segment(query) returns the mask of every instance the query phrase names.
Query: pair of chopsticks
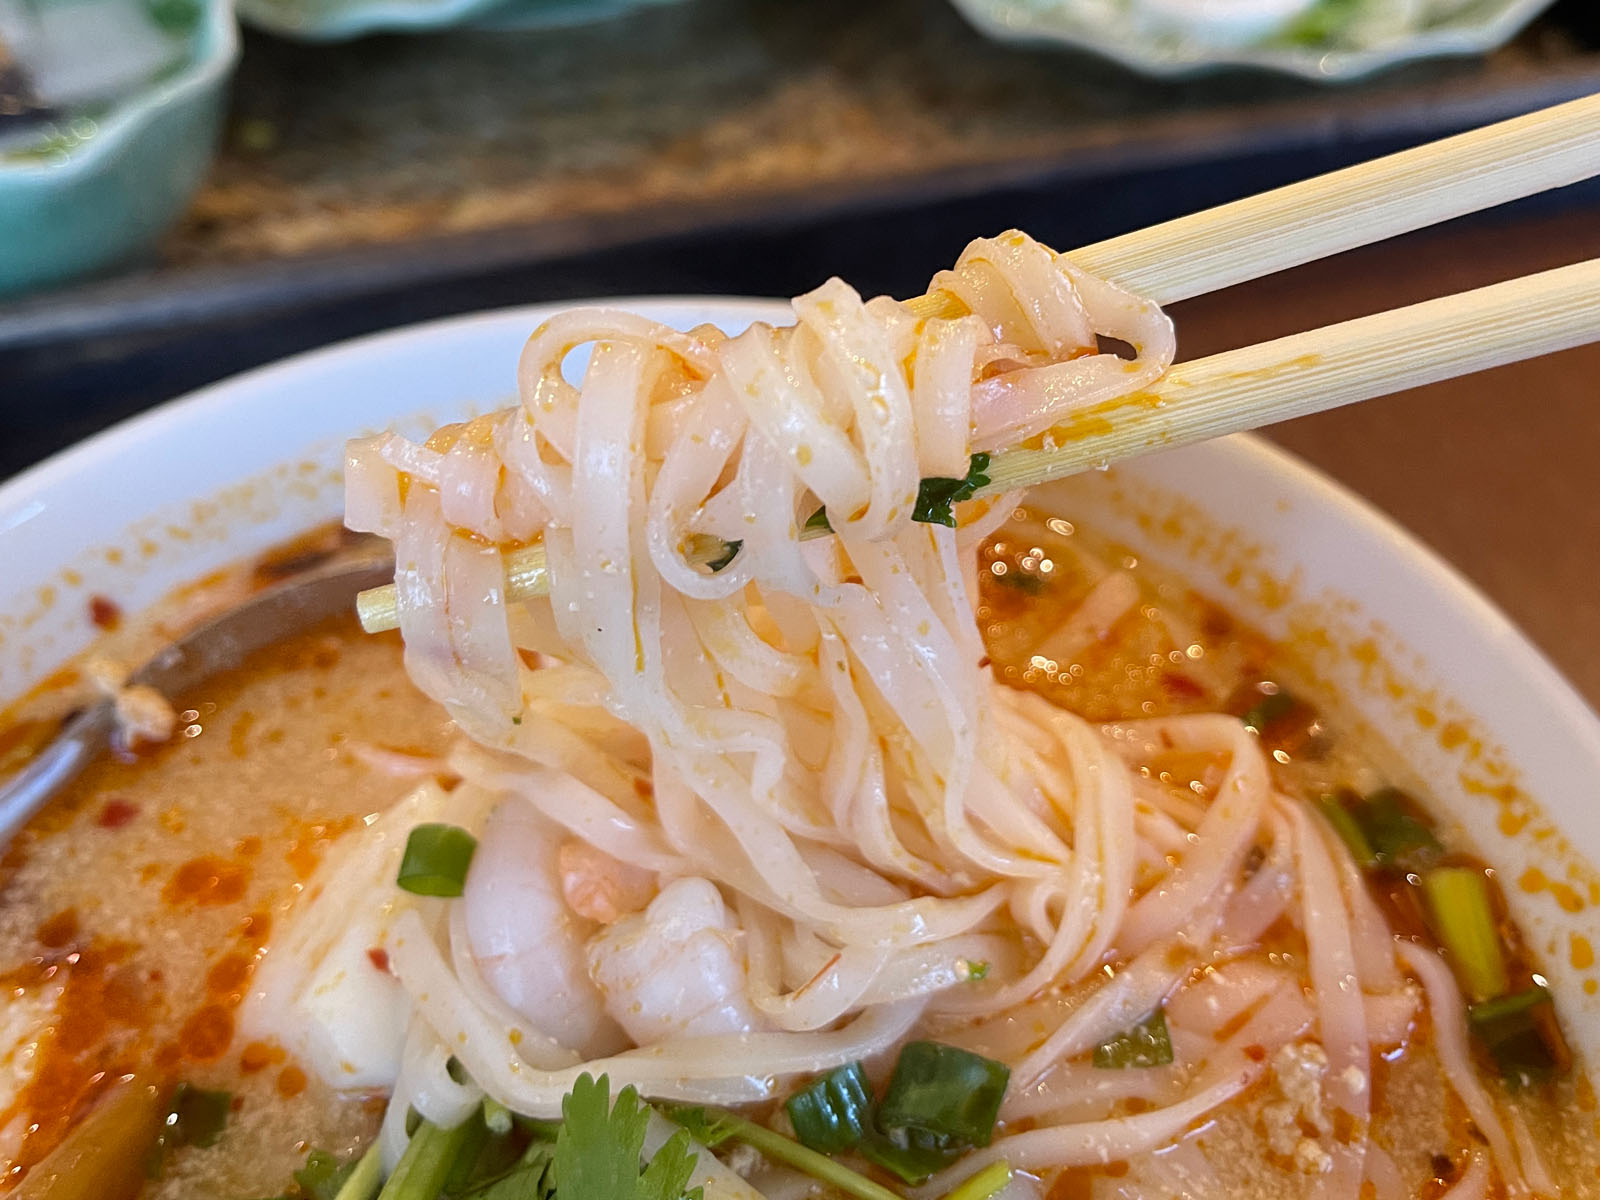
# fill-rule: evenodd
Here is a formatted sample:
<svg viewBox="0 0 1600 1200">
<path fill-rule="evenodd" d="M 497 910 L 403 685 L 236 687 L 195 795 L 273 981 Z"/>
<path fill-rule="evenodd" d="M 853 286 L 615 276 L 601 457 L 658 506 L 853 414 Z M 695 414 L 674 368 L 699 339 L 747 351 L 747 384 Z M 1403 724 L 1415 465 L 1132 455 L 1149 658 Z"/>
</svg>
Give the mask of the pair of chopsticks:
<svg viewBox="0 0 1600 1200">
<path fill-rule="evenodd" d="M 1600 340 L 1600 258 L 1178 364 L 1148 391 L 1070 415 L 1043 449 L 1010 449 L 994 455 L 981 496 L 1028 486 L 1140 454 L 1217 437 Z M 1600 174 L 1600 93 L 1071 251 L 1066 256 L 1074 265 L 1164 305 Z M 535 544 L 507 556 L 507 597 L 514 602 L 549 590 L 542 546 Z M 364 628 L 373 633 L 397 625 L 393 587 L 363 592 L 357 607 Z M 919 317 L 958 316 L 966 310 L 948 294 L 937 292 L 905 302 Z M 690 557 L 713 562 L 726 547 L 705 537 Z"/>
</svg>

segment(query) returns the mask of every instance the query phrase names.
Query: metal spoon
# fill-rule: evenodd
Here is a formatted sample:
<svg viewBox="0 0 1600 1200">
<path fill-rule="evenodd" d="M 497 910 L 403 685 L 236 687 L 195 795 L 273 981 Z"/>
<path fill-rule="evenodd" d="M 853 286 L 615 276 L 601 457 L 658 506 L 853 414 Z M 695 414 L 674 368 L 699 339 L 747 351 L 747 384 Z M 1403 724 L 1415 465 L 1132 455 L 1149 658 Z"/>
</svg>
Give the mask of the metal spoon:
<svg viewBox="0 0 1600 1200">
<path fill-rule="evenodd" d="M 351 612 L 357 592 L 393 580 L 393 562 L 384 551 L 364 549 L 342 554 L 252 595 L 237 607 L 192 630 L 132 674 L 129 683 L 149 685 L 169 697 L 239 663 L 247 655 L 340 612 Z M 107 699 L 86 708 L 67 720 L 55 740 L 0 786 L 0 848 L 55 794 L 106 748 L 116 724 L 112 700 Z"/>
</svg>

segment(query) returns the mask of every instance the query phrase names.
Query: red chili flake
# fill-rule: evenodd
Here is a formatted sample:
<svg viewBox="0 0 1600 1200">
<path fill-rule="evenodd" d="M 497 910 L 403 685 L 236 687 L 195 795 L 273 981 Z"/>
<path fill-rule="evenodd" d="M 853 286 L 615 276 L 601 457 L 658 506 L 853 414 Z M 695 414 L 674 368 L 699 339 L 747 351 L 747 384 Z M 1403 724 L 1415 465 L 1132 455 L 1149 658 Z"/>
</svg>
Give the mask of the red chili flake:
<svg viewBox="0 0 1600 1200">
<path fill-rule="evenodd" d="M 1264 1047 L 1258 1044 L 1250 1044 L 1243 1048 L 1243 1053 L 1254 1062 L 1261 1062 L 1266 1059 L 1267 1053 Z"/>
<path fill-rule="evenodd" d="M 89 599 L 89 615 L 92 622 L 98 628 L 109 631 L 114 630 L 120 625 L 122 614 L 120 606 L 109 598 L 99 594 L 93 594 Z"/>
<path fill-rule="evenodd" d="M 367 955 L 373 966 L 380 972 L 388 973 L 390 969 L 389 955 L 385 949 L 380 947 L 368 948 Z"/>
<path fill-rule="evenodd" d="M 132 821 L 139 811 L 138 806 L 126 800 L 114 798 L 106 802 L 97 818 L 96 823 L 103 828 L 112 829 L 120 828 Z"/>
</svg>

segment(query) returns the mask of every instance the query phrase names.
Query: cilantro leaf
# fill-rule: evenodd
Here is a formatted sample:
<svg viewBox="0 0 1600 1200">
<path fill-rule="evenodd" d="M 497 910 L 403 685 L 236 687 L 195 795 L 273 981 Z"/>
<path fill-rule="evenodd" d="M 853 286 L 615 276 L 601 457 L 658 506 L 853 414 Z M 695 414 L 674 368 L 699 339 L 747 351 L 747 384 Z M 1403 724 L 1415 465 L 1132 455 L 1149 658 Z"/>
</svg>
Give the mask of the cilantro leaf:
<svg viewBox="0 0 1600 1200">
<path fill-rule="evenodd" d="M 552 1162 L 560 1200 L 682 1200 L 696 1157 L 689 1149 L 689 1133 L 679 1130 L 655 1155 L 641 1174 L 640 1162 L 649 1114 L 632 1085 L 620 1091 L 613 1106 L 609 1097 L 609 1078 L 603 1075 L 598 1081 L 586 1074 L 580 1077 L 563 1103 L 563 1123 L 557 1136 Z"/>
<path fill-rule="evenodd" d="M 912 519 L 923 523 L 935 523 L 951 527 L 957 525 L 952 505 L 971 498 L 978 489 L 991 482 L 987 472 L 991 457 L 986 453 L 976 453 L 971 456 L 968 473 L 963 478 L 931 477 L 921 480 Z"/>
<path fill-rule="evenodd" d="M 669 1106 L 664 1110 L 666 1116 L 685 1130 L 691 1139 L 712 1150 L 736 1135 L 738 1131 L 738 1120 L 730 1114 L 708 1111 L 704 1106 Z"/>
<path fill-rule="evenodd" d="M 549 1144 L 536 1142 L 531 1145 L 517 1166 L 477 1186 L 463 1194 L 463 1200 L 550 1200 L 556 1195 L 552 1167 L 553 1149 Z"/>
</svg>

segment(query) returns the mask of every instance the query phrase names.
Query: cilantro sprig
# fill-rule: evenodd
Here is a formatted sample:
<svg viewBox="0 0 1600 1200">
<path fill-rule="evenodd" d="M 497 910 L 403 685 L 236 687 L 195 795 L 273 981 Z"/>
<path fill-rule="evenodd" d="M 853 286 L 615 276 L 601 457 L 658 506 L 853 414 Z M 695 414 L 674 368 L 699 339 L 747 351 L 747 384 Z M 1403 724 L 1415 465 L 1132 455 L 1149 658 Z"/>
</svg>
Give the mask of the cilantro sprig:
<svg viewBox="0 0 1600 1200">
<path fill-rule="evenodd" d="M 701 1200 L 701 1188 L 685 1191 L 696 1161 L 687 1131 L 679 1130 L 654 1154 L 642 1172 L 639 1167 L 650 1113 L 632 1086 L 623 1088 L 613 1105 L 609 1099 L 609 1080 L 603 1074 L 597 1081 L 585 1073 L 563 1101 L 563 1121 L 554 1146 L 553 1165 L 558 1200 L 682 1200 Z"/>
</svg>

